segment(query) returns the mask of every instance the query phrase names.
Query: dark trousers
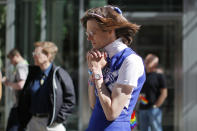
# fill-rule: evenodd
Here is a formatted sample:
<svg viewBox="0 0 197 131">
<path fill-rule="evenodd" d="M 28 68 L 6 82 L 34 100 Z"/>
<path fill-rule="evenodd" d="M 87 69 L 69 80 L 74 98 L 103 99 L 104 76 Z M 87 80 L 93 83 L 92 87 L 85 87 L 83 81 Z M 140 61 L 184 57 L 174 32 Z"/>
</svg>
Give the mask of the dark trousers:
<svg viewBox="0 0 197 131">
<path fill-rule="evenodd" d="M 6 131 L 18 131 L 19 123 L 18 116 L 19 118 L 18 114 L 18 110 L 17 107 L 13 107 L 10 112 L 7 125 Z"/>
</svg>

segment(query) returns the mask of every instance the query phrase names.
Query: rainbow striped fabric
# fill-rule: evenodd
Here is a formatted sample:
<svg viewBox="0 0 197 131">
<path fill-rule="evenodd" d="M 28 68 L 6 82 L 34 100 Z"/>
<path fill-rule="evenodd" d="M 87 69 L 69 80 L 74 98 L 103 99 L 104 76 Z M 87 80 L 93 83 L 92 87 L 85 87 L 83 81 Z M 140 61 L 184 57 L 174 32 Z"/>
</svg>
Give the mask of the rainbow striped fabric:
<svg viewBox="0 0 197 131">
<path fill-rule="evenodd" d="M 132 112 L 134 113 L 132 113 L 130 122 L 131 128 L 132 129 L 137 125 L 135 113 L 135 111 Z"/>
<path fill-rule="evenodd" d="M 148 100 L 142 95 L 139 96 L 139 97 L 142 104 L 146 105 L 147 103 L 148 105 Z"/>
</svg>

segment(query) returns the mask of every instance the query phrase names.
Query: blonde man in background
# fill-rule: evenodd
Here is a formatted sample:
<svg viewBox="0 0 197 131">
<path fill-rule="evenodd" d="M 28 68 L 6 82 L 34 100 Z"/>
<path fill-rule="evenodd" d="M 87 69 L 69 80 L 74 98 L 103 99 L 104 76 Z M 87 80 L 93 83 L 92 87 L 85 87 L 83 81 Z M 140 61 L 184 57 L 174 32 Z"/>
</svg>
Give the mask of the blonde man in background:
<svg viewBox="0 0 197 131">
<path fill-rule="evenodd" d="M 23 90 L 19 104 L 20 108 L 19 107 L 20 122 L 21 128 L 20 126 L 20 131 L 27 127 L 28 131 L 64 131 L 66 130 L 63 124 L 67 119 L 68 115 L 72 112 L 75 102 L 75 95 L 73 83 L 71 78 L 69 74 L 62 68 L 55 65 L 53 61 L 58 50 L 58 47 L 52 42 L 43 41 L 45 42 L 36 42 L 34 45 L 35 48 L 32 54 L 33 56 L 35 65 L 29 67 L 29 74 Z"/>
</svg>

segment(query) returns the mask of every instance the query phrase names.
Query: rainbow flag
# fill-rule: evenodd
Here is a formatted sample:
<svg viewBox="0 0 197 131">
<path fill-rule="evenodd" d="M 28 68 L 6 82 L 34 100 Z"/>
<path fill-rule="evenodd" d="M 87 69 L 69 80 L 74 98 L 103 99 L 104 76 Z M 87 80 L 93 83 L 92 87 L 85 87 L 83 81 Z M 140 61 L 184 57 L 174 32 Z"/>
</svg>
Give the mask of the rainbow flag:
<svg viewBox="0 0 197 131">
<path fill-rule="evenodd" d="M 141 103 L 145 105 L 148 104 L 148 100 L 142 95 L 139 96 L 140 98 Z"/>
<path fill-rule="evenodd" d="M 134 110 L 131 116 L 130 122 L 131 128 L 132 129 L 137 125 L 135 113 L 135 112 Z"/>
</svg>

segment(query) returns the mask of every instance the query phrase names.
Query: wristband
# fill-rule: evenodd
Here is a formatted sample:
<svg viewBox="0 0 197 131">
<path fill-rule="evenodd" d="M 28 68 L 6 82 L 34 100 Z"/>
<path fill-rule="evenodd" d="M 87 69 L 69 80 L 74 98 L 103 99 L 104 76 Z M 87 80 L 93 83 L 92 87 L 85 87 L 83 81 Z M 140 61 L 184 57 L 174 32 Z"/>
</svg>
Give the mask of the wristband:
<svg viewBox="0 0 197 131">
<path fill-rule="evenodd" d="M 103 76 L 99 74 L 94 74 L 94 79 L 97 80 L 101 80 L 99 79 L 103 78 Z"/>
<path fill-rule="evenodd" d="M 94 82 L 93 82 L 90 80 L 88 80 L 88 85 L 90 86 L 94 86 Z"/>
</svg>

